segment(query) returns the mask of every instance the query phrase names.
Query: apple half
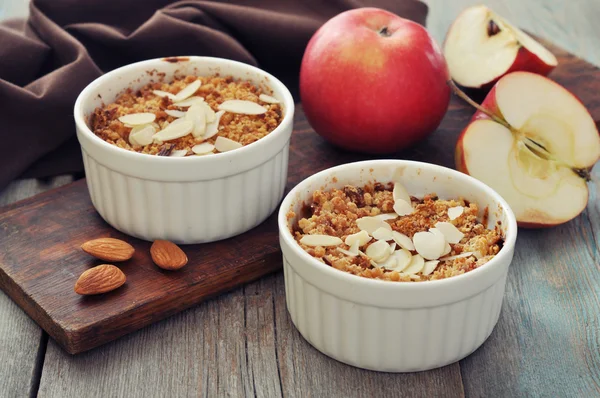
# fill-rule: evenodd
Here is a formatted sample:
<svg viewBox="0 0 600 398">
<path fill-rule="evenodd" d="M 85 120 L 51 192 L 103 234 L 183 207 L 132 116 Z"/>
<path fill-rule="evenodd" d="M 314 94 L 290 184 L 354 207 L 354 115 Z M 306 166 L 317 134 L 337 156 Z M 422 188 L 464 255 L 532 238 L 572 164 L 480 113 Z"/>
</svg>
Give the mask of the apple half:
<svg viewBox="0 0 600 398">
<path fill-rule="evenodd" d="M 588 186 L 591 169 L 600 157 L 600 136 L 593 119 L 585 107 L 574 95 L 558 84 L 542 76 L 527 72 L 514 72 L 501 78 L 488 94 L 476 113 L 459 137 L 455 152 L 457 169 L 482 181 L 494 189 L 510 204 L 521 227 L 549 227 L 571 220 L 584 210 L 588 201 Z"/>
<path fill-rule="evenodd" d="M 444 53 L 452 79 L 458 84 L 467 88 L 480 88 L 489 89 L 499 78 L 513 71 L 528 71 L 546 76 L 558 63 L 556 57 L 548 50 L 524 32 L 517 28 L 485 6 L 480 5 L 468 8 L 459 15 L 448 31 L 444 45 Z"/>
</svg>

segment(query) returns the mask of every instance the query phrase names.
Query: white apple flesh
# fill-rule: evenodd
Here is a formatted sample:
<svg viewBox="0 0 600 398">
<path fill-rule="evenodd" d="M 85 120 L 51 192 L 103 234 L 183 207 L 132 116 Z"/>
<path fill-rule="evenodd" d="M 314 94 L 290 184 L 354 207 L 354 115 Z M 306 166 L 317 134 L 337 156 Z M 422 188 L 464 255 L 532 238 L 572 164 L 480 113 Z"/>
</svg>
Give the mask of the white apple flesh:
<svg viewBox="0 0 600 398">
<path fill-rule="evenodd" d="M 557 59 L 553 54 L 527 34 L 519 29 L 485 6 L 480 5 L 468 8 L 459 15 L 449 30 L 444 45 L 444 53 L 452 79 L 459 85 L 469 88 L 490 88 L 501 77 L 513 71 L 526 71 L 546 75 L 557 65 Z"/>
<path fill-rule="evenodd" d="M 522 227 L 541 227 L 557 225 L 570 220 L 583 211 L 588 202 L 588 190 L 586 182 L 591 168 L 600 157 L 600 136 L 591 116 L 583 104 L 565 88 L 542 76 L 526 72 L 516 72 L 505 76 L 491 89 L 479 110 L 459 138 L 456 150 L 457 168 L 489 185 L 508 201 Z"/>
</svg>

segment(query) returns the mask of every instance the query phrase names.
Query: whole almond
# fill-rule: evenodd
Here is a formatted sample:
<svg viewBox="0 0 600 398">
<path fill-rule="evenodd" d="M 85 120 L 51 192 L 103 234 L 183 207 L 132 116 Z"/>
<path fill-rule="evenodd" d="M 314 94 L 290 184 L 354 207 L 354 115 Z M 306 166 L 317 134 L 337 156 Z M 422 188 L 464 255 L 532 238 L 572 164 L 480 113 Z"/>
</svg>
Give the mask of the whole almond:
<svg viewBox="0 0 600 398">
<path fill-rule="evenodd" d="M 77 294 L 84 295 L 92 295 L 104 293 L 117 289 L 125 283 L 126 277 L 124 273 L 118 268 L 113 265 L 106 264 L 102 264 L 86 271 L 80 276 L 75 285 L 74 289 Z"/>
<path fill-rule="evenodd" d="M 163 240 L 155 240 L 151 247 L 150 252 L 154 263 L 159 267 L 166 270 L 178 270 L 187 264 L 188 258 L 181 248 L 180 248 L 175 244 L 169 241 Z"/>
<path fill-rule="evenodd" d="M 127 242 L 113 238 L 99 238 L 84 243 L 81 247 L 82 250 L 91 255 L 101 260 L 113 262 L 130 260 L 136 250 Z"/>
</svg>

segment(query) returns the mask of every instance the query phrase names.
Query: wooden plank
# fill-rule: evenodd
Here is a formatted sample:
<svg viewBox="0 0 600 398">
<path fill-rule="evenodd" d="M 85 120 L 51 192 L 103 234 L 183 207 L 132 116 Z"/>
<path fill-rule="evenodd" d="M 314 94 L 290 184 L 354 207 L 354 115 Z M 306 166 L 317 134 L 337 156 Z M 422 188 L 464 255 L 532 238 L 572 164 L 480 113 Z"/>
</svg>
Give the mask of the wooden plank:
<svg viewBox="0 0 600 398">
<path fill-rule="evenodd" d="M 460 362 L 465 390 L 468 396 L 600 396 L 600 322 L 598 309 L 600 305 L 600 257 L 598 250 L 600 243 L 600 208 L 597 185 L 592 184 L 589 205 L 582 215 L 566 225 L 548 230 L 536 231 L 520 230 L 514 260 L 509 275 L 504 305 L 498 325 L 486 343 L 472 355 Z M 533 32 L 548 37 L 600 65 L 600 47 L 588 45 L 588 38 L 599 37 L 600 29 L 587 15 L 596 15 L 600 11 L 599 2 L 578 2 L 577 7 L 564 1 L 545 1 L 543 5 L 530 2 L 498 0 L 486 2 L 508 19 Z M 437 35 L 443 34 L 455 16 L 464 6 L 479 3 L 475 1 L 457 1 L 429 0 L 432 10 L 429 21 L 435 26 Z M 591 94 L 594 85 L 577 84 L 576 95 L 588 99 L 586 104 L 596 107 L 598 102 Z M 563 69 L 571 75 L 587 76 L 585 71 L 578 70 L 574 65 L 562 65 Z M 554 73 L 550 76 L 569 88 L 569 83 L 561 79 L 563 75 Z M 600 75 L 596 72 L 587 82 L 599 82 Z M 594 176 L 600 178 L 598 165 Z M 554 49 L 558 56 L 564 52 Z"/>
<path fill-rule="evenodd" d="M 0 291 L 0 359 L 0 396 L 13 397 L 25 395 L 34 395 L 37 391 L 47 340 L 45 333 L 7 296 Z M 72 181 L 71 176 L 63 176 L 44 182 L 37 181 L 32 179 L 16 181 L 9 185 L 5 190 L 0 193 L 0 206 L 29 197 L 43 191 L 54 188 Z"/>
</svg>

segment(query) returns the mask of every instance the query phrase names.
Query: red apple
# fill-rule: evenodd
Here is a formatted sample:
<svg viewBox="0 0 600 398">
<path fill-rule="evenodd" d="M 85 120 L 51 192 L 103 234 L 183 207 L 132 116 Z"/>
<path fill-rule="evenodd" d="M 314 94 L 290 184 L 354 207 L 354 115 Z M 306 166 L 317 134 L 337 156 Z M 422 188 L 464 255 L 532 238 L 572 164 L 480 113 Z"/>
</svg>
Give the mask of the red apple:
<svg viewBox="0 0 600 398">
<path fill-rule="evenodd" d="M 528 71 L 546 76 L 557 64 L 557 59 L 553 54 L 531 37 L 507 21 L 484 5 L 478 5 L 466 9 L 458 16 L 448 31 L 444 45 L 444 52 L 451 76 L 455 82 L 464 87 L 490 89 L 499 78 L 513 71 Z"/>
<path fill-rule="evenodd" d="M 308 120 L 316 132 L 332 143 L 348 150 L 370 153 L 391 153 L 409 146 L 435 130 L 446 112 L 450 96 L 450 89 L 446 83 L 449 78 L 446 63 L 437 45 L 425 29 L 420 25 L 383 10 L 374 8 L 360 8 L 341 13 L 327 22 L 317 31 L 308 44 L 302 61 L 300 77 L 300 93 L 304 110 Z"/>
<path fill-rule="evenodd" d="M 460 136 L 456 148 L 456 168 L 482 181 L 498 192 L 510 204 L 521 227 L 549 227 L 569 221 L 584 210 L 588 201 L 588 188 L 586 183 L 590 176 L 590 170 L 600 157 L 600 136 L 593 120 L 586 108 L 574 95 L 558 84 L 542 76 L 527 72 L 514 72 L 501 78 L 488 94 L 481 106 Z"/>
</svg>

